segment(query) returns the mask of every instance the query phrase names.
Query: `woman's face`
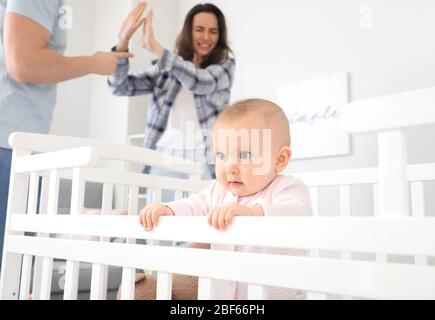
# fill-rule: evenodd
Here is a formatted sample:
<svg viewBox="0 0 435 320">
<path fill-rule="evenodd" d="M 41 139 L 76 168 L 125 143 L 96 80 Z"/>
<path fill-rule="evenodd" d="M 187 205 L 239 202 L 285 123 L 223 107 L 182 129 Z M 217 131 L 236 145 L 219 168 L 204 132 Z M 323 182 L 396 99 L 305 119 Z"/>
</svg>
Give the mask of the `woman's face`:
<svg viewBox="0 0 435 320">
<path fill-rule="evenodd" d="M 207 56 L 213 51 L 217 44 L 219 39 L 218 21 L 215 15 L 211 13 L 202 12 L 195 15 L 193 21 L 192 32 L 192 36 L 193 48 L 198 57 L 202 59 Z"/>
</svg>

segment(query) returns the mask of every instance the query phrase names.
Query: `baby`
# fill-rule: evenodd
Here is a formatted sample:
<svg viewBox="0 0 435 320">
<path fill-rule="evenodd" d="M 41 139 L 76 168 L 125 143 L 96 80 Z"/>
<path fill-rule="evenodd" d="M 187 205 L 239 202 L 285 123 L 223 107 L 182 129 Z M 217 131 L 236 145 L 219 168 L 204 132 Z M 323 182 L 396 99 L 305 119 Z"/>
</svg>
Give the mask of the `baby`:
<svg viewBox="0 0 435 320">
<path fill-rule="evenodd" d="M 196 215 L 207 216 L 209 225 L 223 231 L 230 225 L 234 216 L 296 216 L 311 215 L 311 206 L 309 194 L 304 184 L 294 177 L 280 174 L 286 167 L 291 157 L 289 121 L 281 108 L 269 101 L 258 99 L 240 101 L 224 110 L 217 119 L 213 128 L 213 147 L 216 159 L 216 173 L 217 181 L 204 191 L 185 199 L 163 204 L 151 204 L 141 210 L 139 219 L 142 226 L 148 231 L 157 226 L 159 217 L 171 215 Z M 216 281 L 215 287 L 216 299 L 247 299 L 247 284 Z M 216 249 L 281 254 L 303 255 L 305 251 L 242 246 L 212 245 L 212 249 Z M 302 291 L 269 287 L 267 291 L 268 299 L 302 299 L 306 296 Z"/>
</svg>

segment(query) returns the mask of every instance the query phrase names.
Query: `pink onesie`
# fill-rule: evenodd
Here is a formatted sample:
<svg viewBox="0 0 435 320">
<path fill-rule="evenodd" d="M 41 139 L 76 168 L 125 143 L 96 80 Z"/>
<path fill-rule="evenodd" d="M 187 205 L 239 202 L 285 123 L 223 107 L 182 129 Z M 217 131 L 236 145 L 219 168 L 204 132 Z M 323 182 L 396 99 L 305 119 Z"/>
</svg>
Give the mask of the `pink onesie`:
<svg viewBox="0 0 435 320">
<path fill-rule="evenodd" d="M 216 181 L 208 188 L 196 194 L 184 199 L 165 204 L 178 216 L 184 215 L 189 216 L 205 216 L 214 208 L 229 203 L 237 203 L 243 205 L 254 204 L 258 204 L 262 206 L 265 216 L 307 216 L 312 214 L 310 198 L 307 188 L 302 182 L 294 177 L 279 175 L 264 189 L 250 196 L 243 197 L 239 197 L 226 190 Z M 217 299 L 247 299 L 247 285 L 243 283 L 219 280 L 216 279 L 214 297 Z M 264 248 L 250 246 L 222 245 L 212 244 L 211 249 L 274 254 L 303 255 L 307 254 L 305 250 Z M 267 287 L 267 299 L 305 299 L 305 292 L 300 290 L 288 289 L 272 287 Z"/>
</svg>

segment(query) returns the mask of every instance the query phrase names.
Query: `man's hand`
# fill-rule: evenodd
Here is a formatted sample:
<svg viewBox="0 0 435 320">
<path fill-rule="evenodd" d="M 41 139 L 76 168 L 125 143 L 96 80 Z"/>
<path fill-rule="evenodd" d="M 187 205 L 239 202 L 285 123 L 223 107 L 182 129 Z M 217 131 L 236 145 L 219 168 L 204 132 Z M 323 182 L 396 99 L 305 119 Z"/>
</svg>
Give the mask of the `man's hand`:
<svg viewBox="0 0 435 320">
<path fill-rule="evenodd" d="M 118 60 L 124 58 L 131 58 L 135 55 L 125 52 L 101 52 L 97 52 L 91 57 L 93 61 L 94 71 L 95 74 L 104 75 L 110 75 L 114 73 L 117 67 Z"/>
</svg>

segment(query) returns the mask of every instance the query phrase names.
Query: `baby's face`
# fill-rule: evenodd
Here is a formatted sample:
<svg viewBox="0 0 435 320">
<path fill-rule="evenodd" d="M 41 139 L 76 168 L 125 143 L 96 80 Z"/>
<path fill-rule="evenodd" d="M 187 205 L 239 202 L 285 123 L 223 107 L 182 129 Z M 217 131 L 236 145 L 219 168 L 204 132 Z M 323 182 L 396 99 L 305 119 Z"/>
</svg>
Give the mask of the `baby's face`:
<svg viewBox="0 0 435 320">
<path fill-rule="evenodd" d="M 276 176 L 275 164 L 277 160 L 279 147 L 277 142 L 272 143 L 272 130 L 260 126 L 247 119 L 226 125 L 225 123 L 216 126 L 213 134 L 214 140 L 214 150 L 216 158 L 216 175 L 219 182 L 222 186 L 234 194 L 241 197 L 252 195 L 262 190 L 268 186 Z"/>
</svg>

